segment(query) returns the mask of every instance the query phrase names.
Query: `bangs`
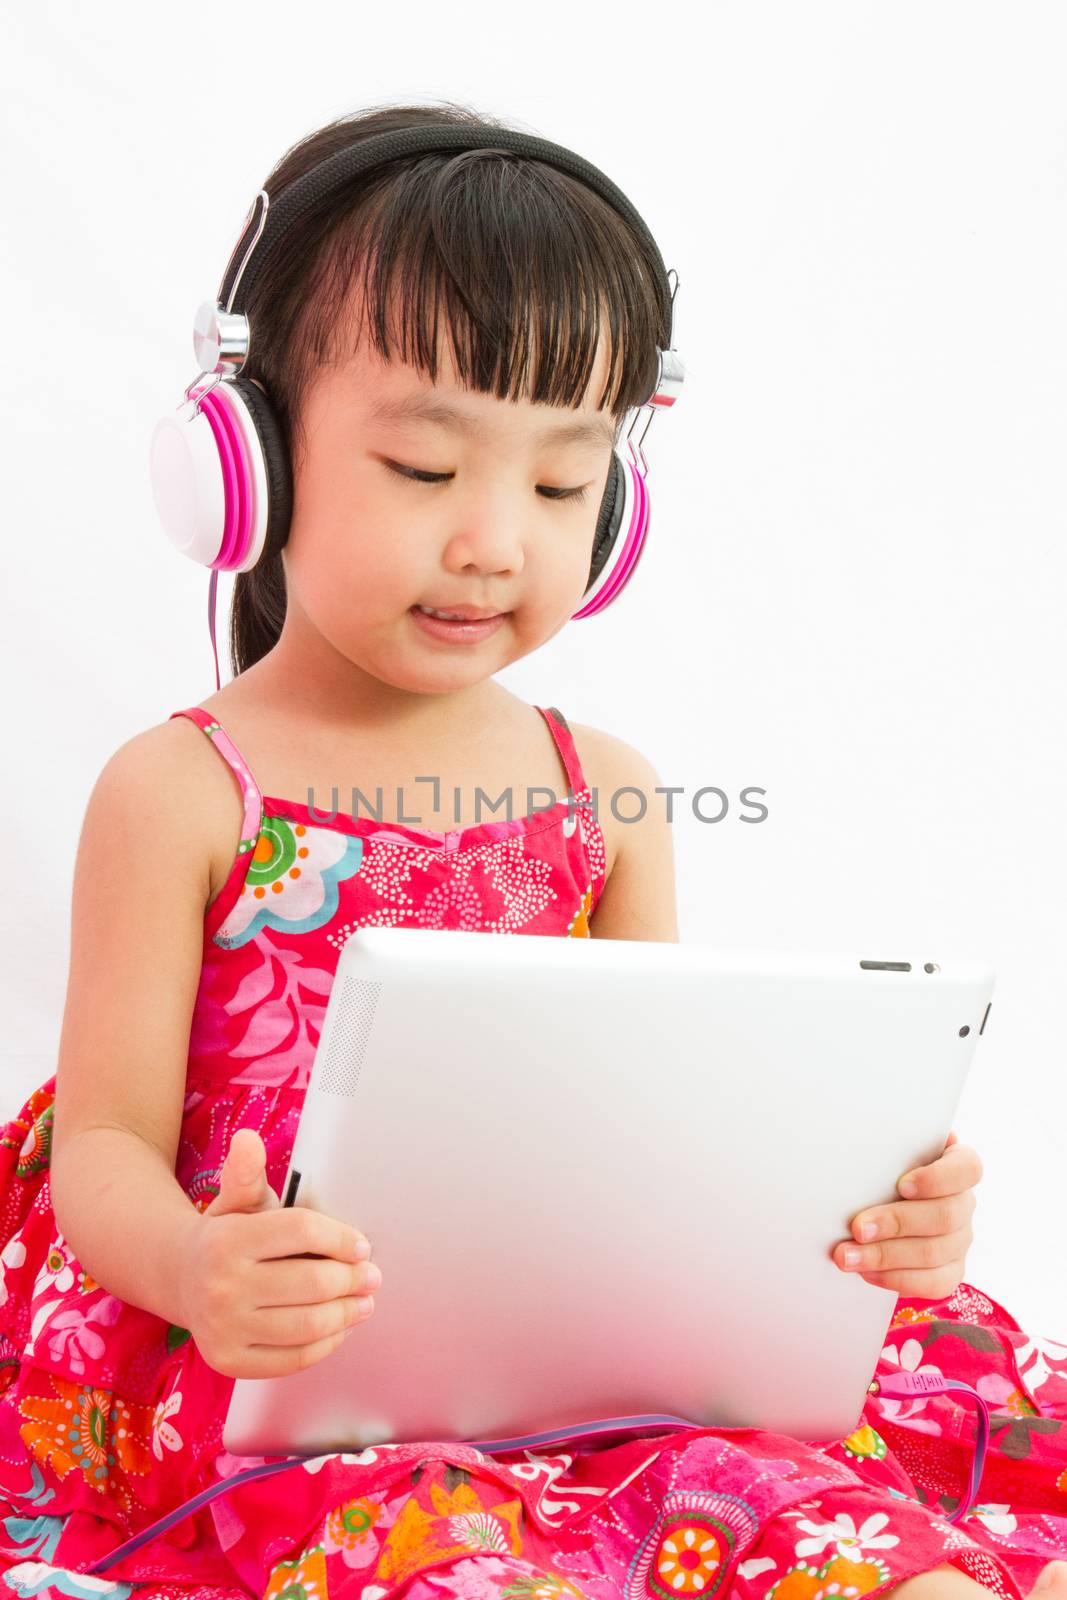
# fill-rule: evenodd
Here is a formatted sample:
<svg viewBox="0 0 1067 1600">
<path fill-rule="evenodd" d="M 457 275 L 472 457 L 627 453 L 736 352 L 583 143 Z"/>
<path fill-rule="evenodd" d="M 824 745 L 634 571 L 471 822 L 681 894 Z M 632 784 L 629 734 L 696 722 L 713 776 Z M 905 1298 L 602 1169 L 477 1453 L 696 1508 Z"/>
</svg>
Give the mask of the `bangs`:
<svg viewBox="0 0 1067 1600">
<path fill-rule="evenodd" d="M 658 373 L 657 347 L 664 331 L 655 270 L 622 217 L 583 184 L 542 164 L 501 151 L 475 150 L 452 156 L 436 152 L 385 167 L 360 188 L 357 204 L 338 214 L 336 198 L 290 344 L 315 364 L 344 365 L 366 337 L 384 360 L 398 358 L 437 382 L 441 341 L 446 343 L 462 386 L 494 397 L 576 408 L 587 394 L 602 339 L 608 343 L 608 369 L 602 392 L 592 403 L 613 415 L 617 431 L 625 413 L 648 400 Z"/>
</svg>

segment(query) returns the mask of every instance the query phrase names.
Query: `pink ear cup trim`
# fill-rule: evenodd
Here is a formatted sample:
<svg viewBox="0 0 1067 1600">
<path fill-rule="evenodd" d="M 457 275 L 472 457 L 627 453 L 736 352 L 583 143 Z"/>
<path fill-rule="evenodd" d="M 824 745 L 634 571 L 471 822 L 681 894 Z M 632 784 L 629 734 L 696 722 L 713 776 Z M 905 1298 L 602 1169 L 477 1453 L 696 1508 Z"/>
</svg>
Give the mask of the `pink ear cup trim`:
<svg viewBox="0 0 1067 1600">
<path fill-rule="evenodd" d="M 573 621 L 596 613 L 605 608 L 617 598 L 633 574 L 644 548 L 648 528 L 650 498 L 642 473 L 627 462 L 624 467 L 634 494 L 634 504 L 629 526 L 614 572 L 597 594 L 580 610 L 573 614 Z M 630 449 L 631 462 L 636 461 L 631 444 Z"/>
<path fill-rule="evenodd" d="M 239 492 L 239 515 L 232 525 L 232 539 L 223 553 L 229 571 L 238 566 L 248 553 L 254 530 L 255 497 L 254 480 L 248 456 L 248 444 L 245 438 L 240 417 L 227 385 L 220 383 L 213 392 L 221 416 L 224 417 L 232 452 Z"/>
<path fill-rule="evenodd" d="M 638 470 L 632 469 L 630 474 L 635 493 L 635 506 L 630 535 L 626 542 L 617 570 L 605 587 L 607 597 L 603 604 L 610 604 L 619 594 L 631 577 L 643 552 L 647 539 L 650 498 L 643 476 Z"/>
<path fill-rule="evenodd" d="M 194 393 L 193 397 L 199 400 L 201 414 L 206 417 L 213 434 L 218 455 L 224 490 L 224 509 L 223 526 L 220 533 L 218 553 L 209 565 L 213 568 L 224 567 L 227 552 L 232 542 L 231 530 L 235 519 L 235 507 L 239 498 L 238 477 L 232 461 L 232 448 L 226 424 L 225 413 L 221 415 L 211 394 L 203 391 Z"/>
<path fill-rule="evenodd" d="M 241 433 L 229 403 L 220 397 L 221 384 L 200 397 L 201 411 L 208 417 L 218 448 L 223 477 L 226 512 L 219 554 L 211 564 L 213 568 L 230 571 L 247 555 L 251 534 L 254 491 L 249 467 L 243 446 Z"/>
</svg>

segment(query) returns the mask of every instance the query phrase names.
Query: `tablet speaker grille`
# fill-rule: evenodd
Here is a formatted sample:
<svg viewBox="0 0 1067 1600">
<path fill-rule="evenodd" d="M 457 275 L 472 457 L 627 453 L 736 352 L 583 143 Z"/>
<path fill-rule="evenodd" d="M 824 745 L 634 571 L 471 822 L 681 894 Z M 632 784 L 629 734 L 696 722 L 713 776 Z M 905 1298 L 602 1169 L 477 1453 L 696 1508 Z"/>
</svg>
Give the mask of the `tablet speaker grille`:
<svg viewBox="0 0 1067 1600">
<path fill-rule="evenodd" d="M 324 1092 L 351 1097 L 355 1093 L 381 990 L 381 983 L 349 977 L 344 980 L 321 1073 L 320 1086 Z"/>
</svg>

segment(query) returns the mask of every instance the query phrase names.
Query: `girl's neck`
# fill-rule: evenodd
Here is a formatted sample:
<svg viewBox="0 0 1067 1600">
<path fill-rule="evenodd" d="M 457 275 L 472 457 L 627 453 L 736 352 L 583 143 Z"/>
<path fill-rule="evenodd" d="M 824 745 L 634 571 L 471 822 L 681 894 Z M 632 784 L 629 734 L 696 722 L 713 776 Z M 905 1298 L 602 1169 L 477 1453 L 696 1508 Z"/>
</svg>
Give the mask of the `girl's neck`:
<svg viewBox="0 0 1067 1600">
<path fill-rule="evenodd" d="M 220 704 L 268 703 L 279 720 L 314 726 L 341 735 L 358 732 L 371 738 L 380 733 L 430 749 L 454 741 L 458 732 L 477 738 L 494 728 L 516 698 L 490 678 L 458 690 L 438 693 L 413 693 L 381 681 L 334 654 L 330 660 L 311 662 L 302 654 L 298 662 L 281 642 L 216 696 Z"/>
</svg>

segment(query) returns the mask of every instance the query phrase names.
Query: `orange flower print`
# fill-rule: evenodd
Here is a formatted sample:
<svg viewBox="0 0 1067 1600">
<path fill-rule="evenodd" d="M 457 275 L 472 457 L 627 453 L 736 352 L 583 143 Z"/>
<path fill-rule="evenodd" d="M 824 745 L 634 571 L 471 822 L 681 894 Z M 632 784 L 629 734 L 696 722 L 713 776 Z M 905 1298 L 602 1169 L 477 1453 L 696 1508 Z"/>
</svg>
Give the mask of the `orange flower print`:
<svg viewBox="0 0 1067 1600">
<path fill-rule="evenodd" d="M 291 1600 L 328 1600 L 328 1594 L 324 1546 L 321 1542 L 307 1548 L 294 1560 L 283 1560 L 273 1565 L 262 1600 L 271 1600 L 284 1594 Z"/>
<path fill-rule="evenodd" d="M 38 1087 L 29 1098 L 19 1116 L 5 1124 L 0 1144 L 9 1148 L 17 1145 L 20 1154 L 14 1171 L 21 1178 L 31 1178 L 50 1165 L 54 1118 L 54 1093 L 49 1085 L 55 1080 L 49 1080 L 49 1084 Z"/>
<path fill-rule="evenodd" d="M 892 1319 L 891 1328 L 907 1325 L 933 1322 L 934 1318 L 932 1311 L 916 1309 L 912 1306 L 901 1303 L 898 1307 Z"/>
<path fill-rule="evenodd" d="M 767 1590 L 765 1600 L 822 1600 L 831 1595 L 847 1595 L 859 1597 L 886 1583 L 890 1576 L 889 1569 L 877 1559 L 854 1561 L 836 1554 L 819 1568 L 801 1562 Z"/>
<path fill-rule="evenodd" d="M 53 1374 L 46 1374 L 54 1395 L 30 1394 L 19 1402 L 19 1413 L 28 1420 L 19 1432 L 34 1460 L 47 1464 L 62 1481 L 72 1471 L 79 1470 L 88 1486 L 111 1496 L 127 1515 L 134 1509 L 126 1480 L 127 1476 L 144 1476 L 151 1467 L 149 1442 L 155 1407 L 130 1403 L 110 1390 L 90 1388 Z"/>
<path fill-rule="evenodd" d="M 887 1453 L 887 1446 L 879 1433 L 870 1424 L 863 1424 L 842 1442 L 843 1449 L 855 1458 L 885 1460 Z"/>
<path fill-rule="evenodd" d="M 654 1593 L 684 1595 L 705 1595 L 713 1589 L 723 1566 L 723 1549 L 717 1532 L 710 1522 L 702 1518 L 683 1517 L 663 1533 L 652 1563 L 650 1587 Z"/>
<path fill-rule="evenodd" d="M 385 1543 L 374 1576 L 377 1581 L 401 1584 L 423 1567 L 438 1565 L 442 1560 L 492 1549 L 499 1553 L 522 1554 L 519 1522 L 522 1506 L 520 1499 L 485 1507 L 472 1484 L 459 1483 L 451 1493 L 435 1482 L 429 1490 L 437 1515 L 424 1509 L 414 1498 L 405 1502 Z M 495 1492 L 495 1485 L 487 1487 L 487 1492 Z"/>
<path fill-rule="evenodd" d="M 592 889 L 590 884 L 586 889 L 582 896 L 580 905 L 567 927 L 567 935 L 573 937 L 591 937 L 589 919 L 592 907 Z"/>
<path fill-rule="evenodd" d="M 890 1521 L 885 1513 L 877 1513 L 867 1518 L 858 1530 L 849 1514 L 839 1513 L 832 1522 L 817 1523 L 810 1519 L 798 1520 L 798 1531 L 811 1536 L 799 1540 L 795 1546 L 796 1563 L 779 1581 L 766 1590 L 766 1600 L 818 1600 L 830 1594 L 864 1595 L 889 1581 L 890 1571 L 881 1558 L 866 1552 L 895 1547 L 900 1542 L 897 1536 L 882 1531 Z M 816 1565 L 828 1545 L 837 1547 L 822 1565 Z"/>
<path fill-rule="evenodd" d="M 624 1592 L 625 1600 L 648 1600 L 649 1596 L 661 1597 L 698 1595 L 707 1596 L 723 1591 L 736 1547 L 751 1542 L 758 1526 L 750 1508 L 742 1500 L 708 1491 L 669 1491 L 663 1498 L 661 1512 L 631 1560 Z"/>
</svg>

